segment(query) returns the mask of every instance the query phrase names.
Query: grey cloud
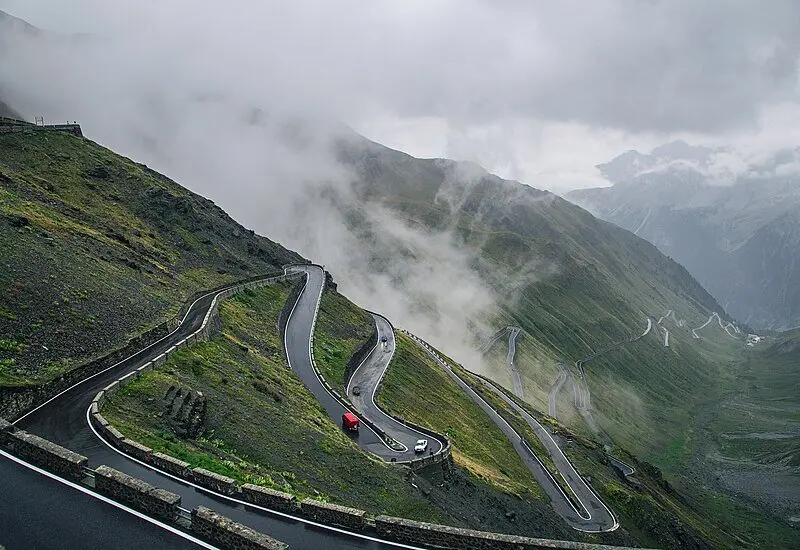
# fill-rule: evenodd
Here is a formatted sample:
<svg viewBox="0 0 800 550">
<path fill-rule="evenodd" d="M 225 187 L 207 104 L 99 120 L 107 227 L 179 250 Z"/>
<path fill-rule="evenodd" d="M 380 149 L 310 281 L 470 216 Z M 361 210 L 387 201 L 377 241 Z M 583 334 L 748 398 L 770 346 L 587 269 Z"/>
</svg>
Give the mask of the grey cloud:
<svg viewBox="0 0 800 550">
<path fill-rule="evenodd" d="M 48 21 L 57 19 L 53 12 L 70 13 L 69 21 L 82 20 L 96 31 L 112 33 L 143 49 L 139 62 L 170 68 L 162 77 L 185 79 L 190 75 L 202 85 L 201 73 L 240 84 L 254 95 L 301 101 L 348 120 L 368 117 L 375 110 L 392 112 L 401 117 L 433 116 L 445 118 L 456 126 L 487 124 L 505 116 L 571 122 L 636 131 L 721 133 L 752 124 L 763 105 L 797 97 L 800 47 L 800 4 L 791 0 L 774 0 L 768 3 L 741 0 L 561 2 L 442 0 L 435 2 L 209 2 L 175 0 L 156 3 L 81 1 L 69 3 L 34 1 L 5 3 Z"/>
</svg>

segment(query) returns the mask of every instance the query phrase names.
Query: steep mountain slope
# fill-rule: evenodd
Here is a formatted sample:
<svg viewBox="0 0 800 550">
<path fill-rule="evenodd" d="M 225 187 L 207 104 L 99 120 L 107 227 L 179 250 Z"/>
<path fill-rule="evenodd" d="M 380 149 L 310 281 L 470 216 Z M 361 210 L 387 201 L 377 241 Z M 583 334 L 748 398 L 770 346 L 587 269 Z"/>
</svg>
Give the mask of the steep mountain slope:
<svg viewBox="0 0 800 550">
<path fill-rule="evenodd" d="M 463 271 L 456 276 L 479 278 L 484 293 L 473 298 L 491 304 L 464 321 L 472 312 L 440 312 L 441 323 L 465 322 L 473 328 L 473 346 L 482 341 L 491 331 L 510 324 L 519 325 L 540 356 L 553 362 L 546 370 L 534 363 L 519 364 L 524 383 L 547 388 L 557 378 L 554 357 L 574 368 L 573 362 L 645 331 L 648 316 L 658 316 L 668 309 L 675 309 L 690 325 L 699 326 L 711 312 L 723 309 L 680 265 L 661 254 L 654 246 L 554 195 L 490 175 L 477 166 L 438 159 L 420 160 L 352 135 L 336 143 L 339 158 L 354 171 L 354 201 L 338 201 L 352 232 L 370 255 L 369 268 L 376 273 L 391 271 L 393 284 L 423 304 L 432 287 L 418 284 L 417 271 L 444 269 L 438 249 L 428 249 L 419 244 L 426 239 L 446 241 L 463 259 Z M 691 345 L 666 347 L 654 340 L 655 344 L 631 344 L 625 362 L 607 364 L 606 378 L 628 388 L 642 405 L 637 426 L 614 421 L 617 411 L 631 397 L 621 392 L 605 396 L 599 429 L 614 439 L 635 443 L 630 447 L 650 458 L 656 458 L 687 426 L 678 421 L 659 425 L 655 418 L 679 417 L 710 390 L 718 368 Z M 476 361 L 464 363 L 504 381 L 508 365 L 483 366 Z M 668 388 L 678 380 L 684 400 L 679 404 L 658 392 L 658 388 Z M 541 410 L 548 410 L 544 392 L 534 392 L 528 400 Z M 659 437 L 641 439 L 638 430 L 658 428 Z M 457 349 L 458 344 L 439 340 L 442 349 Z M 405 229 L 391 228 L 386 219 L 395 219 Z M 643 384 L 654 394 L 635 395 Z M 449 289 L 442 288 L 437 290 L 447 297 Z M 588 367 L 589 384 L 595 375 Z M 582 430 L 580 416 L 575 427 Z"/>
<path fill-rule="evenodd" d="M 800 179 L 797 169 L 800 150 L 781 152 L 773 158 L 749 168 L 738 177 L 727 176 L 725 180 L 710 175 L 719 171 L 709 169 L 717 157 L 724 157 L 726 150 L 694 147 L 678 142 L 656 149 L 649 155 L 629 152 L 598 168 L 615 184 L 611 187 L 573 191 L 565 196 L 601 217 L 631 231 L 655 244 L 661 251 L 682 263 L 722 304 L 731 314 L 750 325 L 760 328 L 785 329 L 800 325 L 800 268 L 795 259 L 800 248 Z"/>
<path fill-rule="evenodd" d="M 0 384 L 24 384 L 48 380 L 176 313 L 179 304 L 196 291 L 257 274 L 279 271 L 283 264 L 299 260 L 299 256 L 239 225 L 217 206 L 142 165 L 130 161 L 86 139 L 54 132 L 0 134 L 0 297 Z"/>
<path fill-rule="evenodd" d="M 8 117 L 12 118 L 21 119 L 21 115 L 14 110 L 10 106 L 0 99 L 0 117 Z"/>
</svg>

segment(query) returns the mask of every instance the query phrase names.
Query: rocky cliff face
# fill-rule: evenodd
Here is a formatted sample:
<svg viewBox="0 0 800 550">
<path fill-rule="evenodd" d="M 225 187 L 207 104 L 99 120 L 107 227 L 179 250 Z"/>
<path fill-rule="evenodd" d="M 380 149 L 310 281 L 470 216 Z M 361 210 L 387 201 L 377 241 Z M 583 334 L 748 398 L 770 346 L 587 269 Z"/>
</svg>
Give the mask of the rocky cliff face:
<svg viewBox="0 0 800 550">
<path fill-rule="evenodd" d="M 655 149 L 651 155 L 629 152 L 598 168 L 615 184 L 611 187 L 581 190 L 568 193 L 568 199 L 586 208 L 599 217 L 628 229 L 656 245 L 662 252 L 683 264 L 711 293 L 729 313 L 752 326 L 760 328 L 785 329 L 800 325 L 800 270 L 796 258 L 800 249 L 800 151 L 782 151 L 766 162 L 752 166 L 735 176 L 720 176 L 714 165 L 728 151 L 724 149 L 695 148 L 673 145 Z"/>
</svg>

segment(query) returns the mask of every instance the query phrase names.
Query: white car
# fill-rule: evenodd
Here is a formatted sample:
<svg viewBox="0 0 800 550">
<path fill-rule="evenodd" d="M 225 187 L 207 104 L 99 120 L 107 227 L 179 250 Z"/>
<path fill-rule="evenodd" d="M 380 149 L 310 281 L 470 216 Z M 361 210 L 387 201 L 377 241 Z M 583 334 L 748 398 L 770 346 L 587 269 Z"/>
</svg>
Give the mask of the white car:
<svg viewBox="0 0 800 550">
<path fill-rule="evenodd" d="M 417 453 L 421 453 L 426 451 L 428 445 L 428 441 L 425 439 L 421 439 L 416 442 L 416 443 L 414 447 L 414 451 Z"/>
</svg>

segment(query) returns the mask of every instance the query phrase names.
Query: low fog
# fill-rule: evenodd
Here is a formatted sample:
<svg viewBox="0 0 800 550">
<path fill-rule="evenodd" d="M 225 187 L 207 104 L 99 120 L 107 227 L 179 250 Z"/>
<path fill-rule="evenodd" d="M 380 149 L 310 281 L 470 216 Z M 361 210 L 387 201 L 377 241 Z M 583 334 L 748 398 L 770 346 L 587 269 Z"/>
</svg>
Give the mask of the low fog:
<svg viewBox="0 0 800 550">
<path fill-rule="evenodd" d="M 372 226 L 380 229 L 376 248 L 402 243 L 416 259 L 389 257 L 377 268 L 372 260 L 381 250 L 365 250 L 347 228 L 341 209 L 329 200 L 331 190 L 346 203 L 354 175 L 331 155 L 328 139 L 353 130 L 413 154 L 474 161 L 506 177 L 559 191 L 603 182 L 594 166 L 632 147 L 647 150 L 676 136 L 747 149 L 776 149 L 798 133 L 798 66 L 800 11 L 796 2 L 672 2 L 540 3 L 521 1 L 357 2 L 337 5 L 319 1 L 291 2 L 135 2 L 21 0 L 0 2 L 0 9 L 47 31 L 40 32 L 5 18 L 0 21 L 0 98 L 29 119 L 42 115 L 47 122 L 79 121 L 88 137 L 162 172 L 187 187 L 214 200 L 245 225 L 328 267 L 348 297 L 425 337 L 477 370 L 480 366 L 473 349 L 475 333 L 492 333 L 493 291 L 468 269 L 472 259 L 455 245 L 448 231 L 431 238 L 381 208 L 365 212 Z M 532 264 L 530 277 L 549 268 Z"/>
</svg>

